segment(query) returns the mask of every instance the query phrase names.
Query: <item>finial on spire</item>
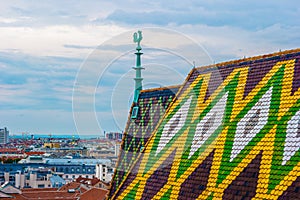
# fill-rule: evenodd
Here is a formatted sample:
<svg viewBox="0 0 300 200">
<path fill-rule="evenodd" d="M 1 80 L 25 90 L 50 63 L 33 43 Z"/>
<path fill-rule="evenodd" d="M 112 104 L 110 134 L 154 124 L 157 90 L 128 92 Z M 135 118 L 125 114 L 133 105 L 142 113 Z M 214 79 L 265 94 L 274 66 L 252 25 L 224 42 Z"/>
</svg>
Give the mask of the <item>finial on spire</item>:
<svg viewBox="0 0 300 200">
<path fill-rule="evenodd" d="M 138 51 L 134 54 L 136 54 L 136 66 L 132 68 L 135 70 L 136 70 L 136 77 L 134 78 L 135 82 L 134 102 L 135 103 L 137 103 L 140 92 L 142 89 L 142 82 L 143 78 L 142 77 L 141 70 L 144 69 L 141 65 L 141 55 L 144 53 L 140 52 L 142 49 L 140 45 L 140 43 L 143 37 L 142 36 L 142 31 L 139 30 L 133 34 L 133 41 L 138 44 L 137 45 L 136 50 Z"/>
<path fill-rule="evenodd" d="M 137 44 L 136 50 L 139 51 L 142 49 L 140 45 L 141 40 L 143 39 L 142 35 L 142 31 L 139 30 L 133 34 L 133 39 L 134 43 L 138 43 Z"/>
</svg>

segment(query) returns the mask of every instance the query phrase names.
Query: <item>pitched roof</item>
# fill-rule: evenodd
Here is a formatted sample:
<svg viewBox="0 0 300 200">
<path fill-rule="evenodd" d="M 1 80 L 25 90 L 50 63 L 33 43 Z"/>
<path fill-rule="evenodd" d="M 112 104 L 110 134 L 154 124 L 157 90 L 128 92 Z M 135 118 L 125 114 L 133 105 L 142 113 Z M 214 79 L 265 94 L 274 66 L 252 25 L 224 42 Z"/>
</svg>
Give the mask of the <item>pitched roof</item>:
<svg viewBox="0 0 300 200">
<path fill-rule="evenodd" d="M 72 182 L 68 183 L 64 185 L 57 190 L 62 191 L 67 191 L 71 189 L 75 189 L 75 190 L 79 188 L 81 184 L 76 182 Z"/>
<path fill-rule="evenodd" d="M 5 193 L 1 191 L 0 192 L 0 198 L 8 198 L 12 197 L 12 196 Z"/>
<path fill-rule="evenodd" d="M 89 190 L 80 195 L 80 200 L 97 200 L 95 199 L 100 200 L 105 199 L 105 197 L 108 192 L 109 191 L 101 188 L 93 188 Z"/>
<path fill-rule="evenodd" d="M 75 182 L 87 185 L 89 185 L 93 186 L 102 181 L 99 180 L 101 179 L 95 178 L 85 178 L 81 176 L 79 177 L 75 180 Z"/>
<path fill-rule="evenodd" d="M 17 194 L 21 193 L 21 190 L 12 185 L 10 182 L 5 182 L 2 186 L 1 184 L 0 191 L 7 194 Z"/>
<path fill-rule="evenodd" d="M 59 189 L 55 188 L 24 188 L 23 187 L 22 192 L 39 192 L 44 191 L 42 192 L 51 191 L 56 191 Z"/>
<path fill-rule="evenodd" d="M 31 151 L 29 152 L 25 152 L 25 154 L 29 156 L 32 155 L 41 155 L 45 154 L 45 152 Z"/>
<path fill-rule="evenodd" d="M 78 195 L 78 193 L 72 193 L 64 191 L 46 191 L 40 190 L 42 191 L 35 191 L 29 192 L 31 191 L 25 192 L 21 192 L 23 193 L 19 196 L 25 197 L 23 198 L 33 200 L 38 199 L 48 200 L 57 199 L 61 199 L 65 200 L 72 199 L 76 199 L 76 198 Z"/>
<path fill-rule="evenodd" d="M 52 185 L 55 184 L 59 184 L 64 185 L 66 182 L 63 178 L 57 175 L 53 175 L 50 177 L 50 181 Z"/>
<path fill-rule="evenodd" d="M 16 148 L 0 148 L 0 153 L 5 153 L 3 154 L 8 153 L 23 153 L 23 151 Z"/>
<path fill-rule="evenodd" d="M 21 193 L 17 193 L 7 194 L 1 191 L 0 192 L 0 198 L 5 198 L 19 200 L 39 200 L 37 199 L 44 200 L 56 200 L 60 199 L 65 200 L 76 200 L 80 199 L 85 200 L 94 200 L 105 199 L 105 197 L 108 191 L 104 189 L 96 188 L 89 188 L 80 183 L 72 182 L 65 187 L 61 187 L 59 190 L 56 188 L 26 188 L 21 190 L 20 189 Z"/>
<path fill-rule="evenodd" d="M 20 200 L 36 200 L 40 199 L 45 200 L 55 200 L 59 199 L 68 200 L 77 200 L 80 194 L 79 192 L 71 193 L 73 192 L 63 191 L 58 191 L 57 188 L 26 188 L 22 189 L 20 194 L 11 194 L 12 197 L 13 195 L 13 199 Z"/>
<path fill-rule="evenodd" d="M 29 200 L 20 194 L 12 194 L 12 198 L 15 200 Z"/>
<path fill-rule="evenodd" d="M 152 89 L 142 90 L 139 96 L 137 104 L 132 104 L 127 123 L 124 135 L 124 138 L 122 142 L 120 154 L 118 159 L 118 163 L 116 169 L 113 179 L 109 195 L 113 194 L 116 190 L 123 179 L 126 175 L 133 162 L 137 157 L 139 153 L 146 143 L 151 134 L 158 122 L 165 113 L 166 110 L 174 98 L 180 86 L 171 86 L 169 87 L 165 87 Z M 139 107 L 138 113 L 136 118 L 131 118 L 133 107 Z"/>
<path fill-rule="evenodd" d="M 203 199 L 213 198 L 234 199 L 251 198 L 256 197 L 260 199 L 297 199 L 300 195 L 300 166 L 300 62 L 300 49 L 222 63 L 206 67 L 197 68 L 192 70 L 163 118 L 153 132 L 144 149 L 135 160 L 132 166 L 110 198 L 147 199 L 157 198 L 178 199 L 198 198 Z"/>
</svg>

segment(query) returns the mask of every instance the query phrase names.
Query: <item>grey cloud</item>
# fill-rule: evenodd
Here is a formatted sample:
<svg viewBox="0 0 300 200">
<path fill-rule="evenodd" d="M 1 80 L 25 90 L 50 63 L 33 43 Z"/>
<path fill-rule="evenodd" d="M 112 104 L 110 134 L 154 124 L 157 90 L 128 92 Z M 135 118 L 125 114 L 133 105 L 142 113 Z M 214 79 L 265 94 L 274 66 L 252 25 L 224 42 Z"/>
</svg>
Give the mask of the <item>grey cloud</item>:
<svg viewBox="0 0 300 200">
<path fill-rule="evenodd" d="M 163 1 L 161 4 L 161 9 L 147 11 L 147 10 L 136 11 L 119 9 L 110 14 L 107 18 L 109 20 L 121 23 L 138 25 L 145 24 L 152 24 L 162 26 L 164 26 L 172 23 L 178 25 L 190 24 L 194 25 L 199 24 L 204 24 L 210 26 L 226 26 L 241 27 L 245 29 L 258 30 L 276 24 L 281 24 L 298 25 L 298 20 L 299 14 L 298 9 L 290 5 L 285 5 L 285 3 L 280 4 L 269 3 L 257 1 L 251 2 L 251 4 L 232 2 L 223 3 L 216 1 L 215 4 L 211 3 L 199 3 L 193 2 L 193 4 L 187 2 L 175 4 L 168 1 Z"/>
</svg>

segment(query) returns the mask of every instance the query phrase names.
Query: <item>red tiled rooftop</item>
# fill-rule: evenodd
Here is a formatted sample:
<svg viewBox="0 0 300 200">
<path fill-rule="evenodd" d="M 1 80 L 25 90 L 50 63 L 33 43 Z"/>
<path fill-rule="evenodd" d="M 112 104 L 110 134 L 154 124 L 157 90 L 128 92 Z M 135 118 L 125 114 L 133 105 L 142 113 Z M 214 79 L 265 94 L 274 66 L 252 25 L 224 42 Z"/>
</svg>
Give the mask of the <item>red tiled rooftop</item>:
<svg viewBox="0 0 300 200">
<path fill-rule="evenodd" d="M 16 149 L 18 148 L 0 148 L 0 153 L 23 153 L 23 151 L 21 150 Z"/>
<path fill-rule="evenodd" d="M 35 199 L 68 199 L 73 198 L 78 194 L 74 193 L 70 193 L 65 191 L 47 191 L 45 192 L 23 192 L 22 194 L 25 198 L 32 199 L 32 200 Z"/>
<path fill-rule="evenodd" d="M 60 188 L 59 187 L 59 191 L 68 191 L 70 189 L 75 189 L 79 188 L 81 184 L 76 182 L 73 182 L 69 183 L 65 185 Z"/>
<path fill-rule="evenodd" d="M 25 152 L 26 155 L 41 155 L 45 154 L 45 152 Z"/>
<path fill-rule="evenodd" d="M 75 181 L 78 183 L 80 183 L 93 186 L 100 182 L 100 179 L 96 178 L 89 179 L 91 178 L 78 177 Z"/>
<path fill-rule="evenodd" d="M 80 196 L 80 200 L 96 200 L 94 199 L 100 200 L 105 199 L 106 195 L 108 192 L 109 191 L 101 188 L 93 188 L 89 190 L 81 195 Z"/>
<path fill-rule="evenodd" d="M 26 190 L 21 193 L 23 194 L 12 194 L 12 196 L 16 197 L 13 199 L 20 200 L 33 200 L 37 199 L 48 200 L 55 200 L 60 199 L 69 200 L 73 200 L 77 199 L 78 193 L 70 193 L 66 191 L 52 191 L 48 189 L 42 188 L 44 189 L 38 189 Z"/>
<path fill-rule="evenodd" d="M 39 192 L 52 191 L 56 191 L 59 189 L 55 188 L 26 188 L 22 189 L 22 192 Z"/>
</svg>

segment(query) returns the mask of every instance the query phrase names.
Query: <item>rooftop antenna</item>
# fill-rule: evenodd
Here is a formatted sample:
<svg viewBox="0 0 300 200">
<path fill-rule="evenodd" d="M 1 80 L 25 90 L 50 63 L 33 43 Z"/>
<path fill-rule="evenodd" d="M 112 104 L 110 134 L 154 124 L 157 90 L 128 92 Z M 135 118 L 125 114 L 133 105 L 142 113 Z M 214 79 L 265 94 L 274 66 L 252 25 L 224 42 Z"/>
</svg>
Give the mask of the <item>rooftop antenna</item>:
<svg viewBox="0 0 300 200">
<path fill-rule="evenodd" d="M 193 68 L 195 68 L 195 61 L 193 61 Z"/>
<path fill-rule="evenodd" d="M 142 49 L 140 45 L 141 40 L 143 39 L 142 35 L 142 31 L 139 30 L 133 34 L 133 39 L 134 43 L 137 43 L 137 47 L 136 48 L 137 52 L 135 53 L 136 55 L 136 66 L 132 68 L 135 70 L 136 70 L 136 77 L 134 78 L 135 82 L 134 100 L 134 103 L 137 103 L 140 92 L 142 89 L 142 81 L 143 79 L 141 74 L 141 70 L 144 69 L 141 65 L 141 55 L 144 53 L 140 52 Z"/>
</svg>

